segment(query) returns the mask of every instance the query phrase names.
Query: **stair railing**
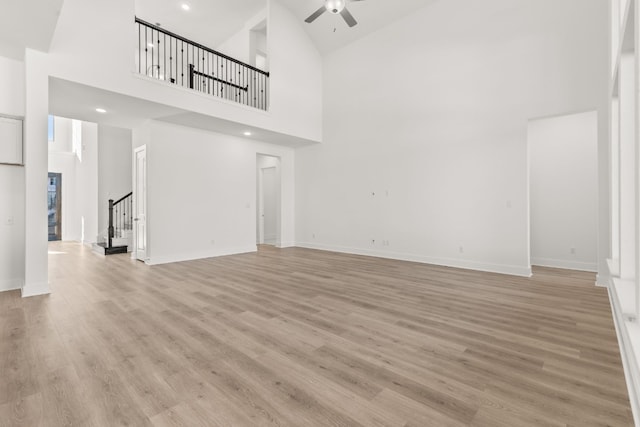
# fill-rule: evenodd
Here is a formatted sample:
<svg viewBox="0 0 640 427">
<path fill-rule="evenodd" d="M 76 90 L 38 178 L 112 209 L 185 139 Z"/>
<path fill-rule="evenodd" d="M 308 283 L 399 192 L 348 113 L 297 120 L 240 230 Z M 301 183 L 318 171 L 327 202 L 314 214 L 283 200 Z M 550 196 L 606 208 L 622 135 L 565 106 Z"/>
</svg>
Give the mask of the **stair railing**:
<svg viewBox="0 0 640 427">
<path fill-rule="evenodd" d="M 164 29 L 135 17 L 138 35 L 138 73 L 187 88 L 263 110 L 268 110 L 269 72 L 262 70 Z"/>
<path fill-rule="evenodd" d="M 108 248 L 113 248 L 113 238 L 117 235 L 121 237 L 124 230 L 133 230 L 133 203 L 132 192 L 115 201 L 112 199 L 109 200 L 109 214 L 108 237 Z"/>
</svg>

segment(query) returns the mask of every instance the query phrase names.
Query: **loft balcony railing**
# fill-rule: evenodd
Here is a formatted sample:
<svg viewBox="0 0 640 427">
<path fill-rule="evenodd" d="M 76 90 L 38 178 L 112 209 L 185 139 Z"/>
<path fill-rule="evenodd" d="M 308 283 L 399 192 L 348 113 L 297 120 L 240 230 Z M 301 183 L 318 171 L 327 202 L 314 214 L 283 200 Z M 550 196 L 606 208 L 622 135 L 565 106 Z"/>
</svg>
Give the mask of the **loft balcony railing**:
<svg viewBox="0 0 640 427">
<path fill-rule="evenodd" d="M 171 32 L 135 17 L 138 37 L 138 56 L 137 61 L 138 73 L 197 91 L 263 110 L 268 110 L 269 72 L 262 70 Z"/>
</svg>

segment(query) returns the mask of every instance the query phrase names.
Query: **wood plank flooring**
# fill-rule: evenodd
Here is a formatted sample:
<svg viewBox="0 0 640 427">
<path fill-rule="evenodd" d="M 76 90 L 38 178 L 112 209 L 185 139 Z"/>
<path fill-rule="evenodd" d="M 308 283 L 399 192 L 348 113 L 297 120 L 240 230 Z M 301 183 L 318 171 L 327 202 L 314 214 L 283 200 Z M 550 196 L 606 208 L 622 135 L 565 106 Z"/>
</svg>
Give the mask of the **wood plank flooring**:
<svg viewBox="0 0 640 427">
<path fill-rule="evenodd" d="M 629 426 L 633 423 L 606 290 L 595 287 L 593 274 L 538 268 L 530 279 L 295 248 L 280 250 L 264 246 L 256 253 L 150 267 L 119 254 L 102 259 L 77 243 L 50 244 L 50 276 L 53 292 L 50 296 L 21 299 L 17 291 L 0 294 L 0 426 L 379 426 L 402 427 L 436 426 Z"/>
</svg>

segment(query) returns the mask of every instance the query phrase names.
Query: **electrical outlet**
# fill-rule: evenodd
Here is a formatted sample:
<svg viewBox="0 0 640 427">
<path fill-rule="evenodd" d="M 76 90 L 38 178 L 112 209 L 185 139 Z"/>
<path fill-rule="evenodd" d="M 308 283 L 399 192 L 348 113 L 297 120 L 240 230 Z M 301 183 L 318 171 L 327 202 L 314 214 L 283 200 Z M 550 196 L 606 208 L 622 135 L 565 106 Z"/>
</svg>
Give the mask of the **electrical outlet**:
<svg viewBox="0 0 640 427">
<path fill-rule="evenodd" d="M 576 254 L 576 249 L 577 248 L 573 247 L 571 248 L 570 249 L 570 253 L 574 255 Z"/>
<path fill-rule="evenodd" d="M 459 252 L 462 253 L 464 253 L 464 247 L 462 246 L 459 247 Z"/>
</svg>

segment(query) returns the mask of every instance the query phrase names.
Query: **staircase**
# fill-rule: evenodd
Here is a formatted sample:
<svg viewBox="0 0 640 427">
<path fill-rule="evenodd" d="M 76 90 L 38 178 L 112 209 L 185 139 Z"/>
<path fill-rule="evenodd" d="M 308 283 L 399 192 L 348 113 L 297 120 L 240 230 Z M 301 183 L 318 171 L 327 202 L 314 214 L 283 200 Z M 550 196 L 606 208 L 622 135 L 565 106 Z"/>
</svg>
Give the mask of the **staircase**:
<svg viewBox="0 0 640 427">
<path fill-rule="evenodd" d="M 109 226 L 103 235 L 98 237 L 98 242 L 93 246 L 94 251 L 102 255 L 107 255 L 127 253 L 132 245 L 133 237 L 133 203 L 132 192 L 114 202 L 113 198 L 109 200 Z"/>
</svg>

